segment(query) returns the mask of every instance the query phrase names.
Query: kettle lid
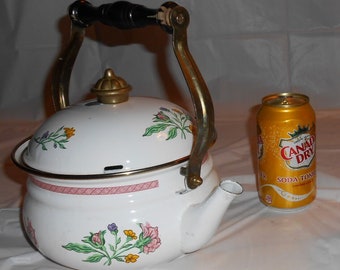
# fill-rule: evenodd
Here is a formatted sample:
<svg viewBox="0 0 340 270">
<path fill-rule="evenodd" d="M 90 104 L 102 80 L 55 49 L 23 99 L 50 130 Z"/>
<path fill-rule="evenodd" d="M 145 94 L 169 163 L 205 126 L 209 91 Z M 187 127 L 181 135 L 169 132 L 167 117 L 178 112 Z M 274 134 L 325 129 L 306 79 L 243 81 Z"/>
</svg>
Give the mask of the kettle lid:
<svg viewBox="0 0 340 270">
<path fill-rule="evenodd" d="M 47 120 L 33 135 L 22 155 L 22 161 L 26 166 L 45 173 L 83 177 L 97 175 L 130 173 L 153 169 L 163 165 L 182 162 L 189 158 L 193 142 L 193 125 L 190 116 L 185 110 L 169 101 L 145 97 L 130 97 L 128 101 L 115 104 L 105 104 L 95 100 L 86 101 L 59 111 Z"/>
</svg>

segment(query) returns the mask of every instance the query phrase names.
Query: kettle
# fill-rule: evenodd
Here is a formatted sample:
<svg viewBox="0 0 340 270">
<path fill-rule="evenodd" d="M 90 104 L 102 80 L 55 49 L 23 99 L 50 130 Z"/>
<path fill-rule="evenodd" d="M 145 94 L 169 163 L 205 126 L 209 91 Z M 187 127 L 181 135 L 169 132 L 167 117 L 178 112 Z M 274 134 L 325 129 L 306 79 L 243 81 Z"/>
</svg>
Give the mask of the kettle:
<svg viewBox="0 0 340 270">
<path fill-rule="evenodd" d="M 59 58 L 52 87 L 54 102 L 57 112 L 41 125 L 34 134 L 16 147 L 11 156 L 16 165 L 28 173 L 27 188 L 22 214 L 23 225 L 27 235 L 36 248 L 45 256 L 58 263 L 76 269 L 107 269 L 110 265 L 116 269 L 139 269 L 167 261 L 202 248 L 214 234 L 230 202 L 243 191 L 241 185 L 228 179 L 221 180 L 213 168 L 213 161 L 208 151 L 216 139 L 213 105 L 208 89 L 188 49 L 186 32 L 189 24 L 189 15 L 186 9 L 172 2 L 167 2 L 157 9 L 150 9 L 143 6 L 122 1 L 95 7 L 87 1 L 79 0 L 70 5 L 69 12 L 72 28 L 71 40 L 63 55 Z M 192 97 L 195 114 L 194 118 L 181 107 L 168 101 L 149 97 L 130 97 L 131 86 L 111 69 L 107 69 L 92 89 L 97 98 L 70 105 L 68 91 L 71 72 L 84 38 L 86 29 L 96 21 L 122 29 L 127 29 L 156 24 L 172 35 L 172 46 Z"/>
</svg>

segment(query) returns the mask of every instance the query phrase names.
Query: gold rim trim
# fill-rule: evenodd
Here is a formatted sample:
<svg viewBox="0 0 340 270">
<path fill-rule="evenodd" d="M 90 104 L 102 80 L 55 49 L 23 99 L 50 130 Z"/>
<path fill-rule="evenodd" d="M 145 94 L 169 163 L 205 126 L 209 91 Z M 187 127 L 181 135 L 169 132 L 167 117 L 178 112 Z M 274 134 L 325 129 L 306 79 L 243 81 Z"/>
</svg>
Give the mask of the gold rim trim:
<svg viewBox="0 0 340 270">
<path fill-rule="evenodd" d="M 133 170 L 121 172 L 112 173 L 94 174 L 88 174 L 84 175 L 78 174 L 63 174 L 53 173 L 36 169 L 32 167 L 25 163 L 22 157 L 23 153 L 27 150 L 27 146 L 24 145 L 29 143 L 30 137 L 29 137 L 16 146 L 12 152 L 11 157 L 12 161 L 14 162 L 16 166 L 30 174 L 43 177 L 67 180 L 78 180 L 101 179 L 128 176 L 149 172 L 167 168 L 178 165 L 185 162 L 189 160 L 190 156 L 183 157 L 169 162 L 153 166 L 140 169 Z"/>
</svg>

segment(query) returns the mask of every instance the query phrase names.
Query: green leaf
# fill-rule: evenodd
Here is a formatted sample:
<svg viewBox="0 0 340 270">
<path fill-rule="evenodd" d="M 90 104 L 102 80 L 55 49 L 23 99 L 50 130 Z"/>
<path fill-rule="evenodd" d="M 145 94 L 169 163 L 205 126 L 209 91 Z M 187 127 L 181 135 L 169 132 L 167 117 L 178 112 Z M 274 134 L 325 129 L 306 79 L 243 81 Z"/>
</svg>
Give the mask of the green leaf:
<svg viewBox="0 0 340 270">
<path fill-rule="evenodd" d="M 90 236 L 86 236 L 82 238 L 84 239 L 82 241 L 86 243 L 91 243 L 91 238 L 93 234 L 91 233 L 90 232 Z"/>
<path fill-rule="evenodd" d="M 145 238 L 142 236 L 140 236 L 138 240 L 135 245 L 136 245 L 137 248 L 141 248 L 149 244 L 151 241 L 152 240 L 151 237 L 145 237 Z"/>
<path fill-rule="evenodd" d="M 115 247 L 111 244 L 109 244 L 109 247 L 111 251 L 115 252 Z"/>
<path fill-rule="evenodd" d="M 59 133 L 64 127 L 65 126 L 61 126 L 55 133 Z"/>
<path fill-rule="evenodd" d="M 130 236 L 127 236 L 126 238 L 126 242 L 129 242 L 133 240 L 134 239 Z"/>
<path fill-rule="evenodd" d="M 51 132 L 48 137 L 49 138 L 54 139 L 58 137 L 59 136 L 58 132 L 60 131 L 55 131 L 57 132 Z"/>
<path fill-rule="evenodd" d="M 115 257 L 116 260 L 120 262 L 124 262 L 124 260 L 120 257 Z"/>
<path fill-rule="evenodd" d="M 62 149 L 66 149 L 66 148 L 63 144 L 59 144 L 59 147 Z"/>
<path fill-rule="evenodd" d="M 145 133 L 144 132 L 143 136 L 150 136 L 155 133 L 158 133 L 165 130 L 168 126 L 167 124 L 156 124 L 158 125 L 154 125 L 150 127 L 146 128 Z"/>
<path fill-rule="evenodd" d="M 153 119 L 154 124 L 155 123 L 168 123 L 172 121 L 169 119 L 159 119 L 155 117 Z"/>
<path fill-rule="evenodd" d="M 103 254 L 97 253 L 95 254 L 90 256 L 86 259 L 83 261 L 88 262 L 95 263 L 100 261 L 101 259 L 105 257 Z"/>
<path fill-rule="evenodd" d="M 165 140 L 169 140 L 174 138 L 177 137 L 177 130 L 178 128 L 176 127 L 174 127 L 170 129 L 168 133 L 168 138 Z"/>
<path fill-rule="evenodd" d="M 123 248 L 129 248 L 133 246 L 133 244 L 127 244 L 123 245 Z"/>
<path fill-rule="evenodd" d="M 185 126 L 184 130 L 190 134 L 192 133 L 192 132 L 189 126 Z"/>
<path fill-rule="evenodd" d="M 102 245 L 105 245 L 105 238 L 106 230 L 104 230 L 100 232 L 100 237 Z"/>
<path fill-rule="evenodd" d="M 65 246 L 61 246 L 64 248 L 70 251 L 74 251 L 79 253 L 83 253 L 87 254 L 88 253 L 95 252 L 95 250 L 91 247 L 87 245 L 75 243 L 70 243 Z"/>
</svg>

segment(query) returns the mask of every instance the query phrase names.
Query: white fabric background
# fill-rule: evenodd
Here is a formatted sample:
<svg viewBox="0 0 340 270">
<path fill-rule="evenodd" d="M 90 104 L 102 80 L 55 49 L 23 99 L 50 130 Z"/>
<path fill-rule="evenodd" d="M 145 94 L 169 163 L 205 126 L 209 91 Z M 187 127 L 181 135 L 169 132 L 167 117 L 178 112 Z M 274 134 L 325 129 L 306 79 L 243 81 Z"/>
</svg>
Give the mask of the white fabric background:
<svg viewBox="0 0 340 270">
<path fill-rule="evenodd" d="M 245 112 L 258 103 L 265 94 L 281 91 L 297 91 L 309 95 L 315 109 L 334 108 L 340 105 L 339 87 L 340 83 L 340 2 L 336 0 L 216 0 L 212 1 L 198 0 L 177 1 L 177 3 L 187 8 L 192 19 L 188 30 L 189 46 L 211 91 L 216 106 L 229 107 L 232 111 Z M 41 119 L 53 112 L 50 96 L 50 84 L 55 59 L 68 40 L 69 34 L 69 22 L 66 16 L 68 5 L 74 1 L 58 0 L 2 0 L 0 4 L 0 46 L 1 51 L 0 72 L 0 119 L 12 118 Z M 88 29 L 87 36 L 75 66 L 71 81 L 71 101 L 75 102 L 83 98 L 107 67 L 111 67 L 134 87 L 133 95 L 147 95 L 163 97 L 181 103 L 188 95 L 186 87 L 171 48 L 170 41 L 171 37 L 157 27 L 151 27 L 127 31 L 123 31 L 96 24 Z M 164 2 L 153 0 L 135 2 L 157 9 Z M 93 0 L 93 5 L 97 6 L 108 1 Z"/>
</svg>

